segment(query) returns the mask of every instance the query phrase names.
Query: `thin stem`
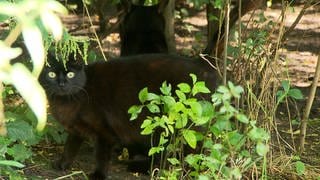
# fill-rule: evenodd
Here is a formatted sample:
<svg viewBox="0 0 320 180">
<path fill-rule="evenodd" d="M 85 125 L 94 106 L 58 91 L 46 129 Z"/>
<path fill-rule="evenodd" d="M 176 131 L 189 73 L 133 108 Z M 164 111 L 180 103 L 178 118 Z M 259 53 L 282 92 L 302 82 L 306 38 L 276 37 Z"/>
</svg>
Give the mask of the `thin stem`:
<svg viewBox="0 0 320 180">
<path fill-rule="evenodd" d="M 299 153 L 300 155 L 303 153 L 304 149 L 305 138 L 306 136 L 307 124 L 309 117 L 310 112 L 314 99 L 318 82 L 320 77 L 320 54 L 319 52 L 317 64 L 315 72 L 315 76 L 313 80 L 311 88 L 309 93 L 308 100 L 306 104 L 306 107 L 304 111 L 303 117 L 301 122 L 300 133 Z"/>
<path fill-rule="evenodd" d="M 97 42 L 102 55 L 104 60 L 107 61 L 107 59 L 103 51 L 101 43 L 97 34 L 95 30 L 93 28 L 93 32 Z M 89 20 L 91 26 L 93 26 L 92 20 L 90 16 L 90 14 L 87 7 L 84 2 L 83 2 L 85 10 Z"/>
<path fill-rule="evenodd" d="M 229 29 L 229 22 L 230 16 L 229 18 L 230 12 L 230 0 L 227 0 L 226 7 L 225 12 L 226 10 L 225 20 L 226 24 L 225 22 L 225 33 L 224 50 L 223 67 L 223 85 L 226 85 L 227 79 L 227 47 L 228 43 Z"/>
<path fill-rule="evenodd" d="M 5 136 L 7 134 L 7 130 L 6 127 L 5 122 L 4 107 L 2 99 L 2 93 L 4 89 L 2 82 L 0 82 L 0 136 Z"/>
<path fill-rule="evenodd" d="M 314 1 L 312 0 L 310 0 L 306 2 L 299 14 L 295 20 L 292 24 L 284 33 L 282 38 L 285 40 L 286 38 L 292 31 L 297 25 L 305 13 L 306 9 L 310 7 L 312 2 Z"/>
</svg>

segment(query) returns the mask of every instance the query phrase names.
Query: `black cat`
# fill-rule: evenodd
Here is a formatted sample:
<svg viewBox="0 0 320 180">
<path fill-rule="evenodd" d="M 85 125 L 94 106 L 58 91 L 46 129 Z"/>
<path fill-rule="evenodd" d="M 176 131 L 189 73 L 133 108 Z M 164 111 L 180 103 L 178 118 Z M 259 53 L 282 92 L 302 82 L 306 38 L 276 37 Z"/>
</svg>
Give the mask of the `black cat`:
<svg viewBox="0 0 320 180">
<path fill-rule="evenodd" d="M 205 80 L 207 87 L 212 90 L 216 87 L 217 77 L 215 71 L 203 60 L 196 60 L 173 55 L 159 54 L 148 54 L 114 59 L 107 62 L 101 62 L 92 64 L 85 66 L 79 61 L 70 58 L 65 67 L 53 57 L 48 57 L 49 66 L 44 67 L 39 79 L 47 94 L 52 115 L 60 122 L 62 123 L 69 133 L 64 149 L 64 153 L 56 164 L 59 169 L 65 169 L 71 164 L 82 142 L 84 137 L 93 137 L 96 141 L 96 169 L 90 177 L 93 179 L 105 179 L 108 167 L 108 163 L 110 159 L 112 147 L 118 143 L 130 147 L 129 152 L 135 154 L 147 154 L 150 145 L 149 137 L 140 135 L 142 119 L 129 122 L 128 108 L 132 105 L 139 103 L 138 96 L 139 91 L 146 86 L 150 92 L 159 92 L 159 88 L 164 80 L 174 87 L 181 82 L 186 82 L 191 83 L 189 74 L 193 73 L 197 75 L 199 80 Z"/>
<path fill-rule="evenodd" d="M 161 11 L 159 8 L 159 5 L 150 6 L 134 5 L 132 4 L 120 25 L 120 34 L 121 52 L 121 56 L 133 55 L 147 53 L 168 53 L 168 48 L 165 36 L 165 20 Z"/>
</svg>

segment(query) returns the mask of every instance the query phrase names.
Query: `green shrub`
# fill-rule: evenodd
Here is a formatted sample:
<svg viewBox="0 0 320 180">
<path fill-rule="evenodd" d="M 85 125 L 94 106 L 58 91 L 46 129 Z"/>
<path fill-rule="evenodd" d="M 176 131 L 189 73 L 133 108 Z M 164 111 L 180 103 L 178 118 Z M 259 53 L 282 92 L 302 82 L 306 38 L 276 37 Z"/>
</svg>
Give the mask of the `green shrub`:
<svg viewBox="0 0 320 180">
<path fill-rule="evenodd" d="M 160 89 L 161 95 L 149 92 L 147 88 L 142 89 L 139 94 L 140 105 L 134 105 L 128 111 L 131 115 L 131 120 L 136 119 L 141 111 L 145 108 L 152 114 L 146 118 L 141 125 L 142 130 L 141 135 L 150 135 L 152 140 L 149 152 L 149 156 L 153 156 L 157 153 L 161 158 L 159 177 L 164 178 L 176 179 L 188 176 L 193 178 L 210 179 L 238 179 L 244 176 L 253 167 L 257 168 L 261 167 L 261 172 L 264 172 L 266 167 L 266 155 L 269 149 L 267 143 L 270 136 L 264 129 L 257 127 L 256 121 L 248 119 L 247 116 L 233 106 L 232 102 L 239 100 L 240 96 L 243 91 L 243 87 L 232 85 L 234 84 L 228 81 L 228 86 L 222 86 L 218 87 L 216 92 L 211 95 L 211 101 L 205 100 L 199 100 L 197 97 L 202 94 L 211 94 L 210 90 L 206 87 L 204 81 L 197 81 L 197 76 L 190 74 L 193 84 L 182 83 L 178 84 L 176 89 L 173 94 L 171 85 L 164 82 Z M 193 149 L 197 153 L 190 153 L 185 156 L 186 148 Z M 160 140 L 154 143 L 154 139 Z M 266 174 L 260 173 L 260 177 Z"/>
</svg>

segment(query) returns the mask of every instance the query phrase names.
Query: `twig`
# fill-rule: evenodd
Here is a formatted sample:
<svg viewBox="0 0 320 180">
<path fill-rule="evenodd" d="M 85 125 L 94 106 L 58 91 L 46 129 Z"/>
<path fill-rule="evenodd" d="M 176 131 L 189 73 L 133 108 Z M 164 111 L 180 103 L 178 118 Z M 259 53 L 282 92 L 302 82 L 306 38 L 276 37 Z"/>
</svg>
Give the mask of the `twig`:
<svg viewBox="0 0 320 180">
<path fill-rule="evenodd" d="M 311 0 L 307 1 L 297 17 L 290 27 L 287 29 L 283 35 L 282 39 L 284 39 L 285 41 L 286 38 L 292 31 L 297 25 L 303 16 L 307 8 L 309 8 L 311 4 L 313 1 L 314 0 Z"/>
<path fill-rule="evenodd" d="M 2 100 L 2 94 L 1 94 L 3 91 L 4 90 L 2 82 L 0 82 L 0 136 L 5 136 L 7 133 L 7 131 L 5 123 L 4 107 Z"/>
<path fill-rule="evenodd" d="M 225 19 L 226 24 L 225 25 L 225 30 L 224 49 L 223 66 L 223 84 L 226 85 L 227 79 L 227 48 L 228 44 L 229 28 L 229 24 L 230 16 L 229 18 L 230 12 L 230 0 L 227 0 L 226 9 L 225 8 L 226 13 L 224 14 L 226 14 Z"/>
<path fill-rule="evenodd" d="M 314 99 L 318 82 L 320 75 L 320 54 L 319 52 L 317 64 L 315 72 L 315 76 L 313 80 L 306 105 L 301 123 L 300 130 L 300 137 L 299 148 L 299 152 L 300 156 L 303 152 L 304 150 L 305 137 L 306 137 L 307 124 L 309 117 L 310 112 Z"/>
<path fill-rule="evenodd" d="M 218 71 L 219 71 L 220 76 L 221 74 L 217 66 L 215 66 L 211 63 L 209 59 L 206 58 L 206 56 L 210 56 L 208 54 L 204 54 L 200 53 L 199 56 L 204 60 L 214 69 Z M 218 58 L 210 57 L 211 58 L 215 59 L 215 60 Z"/>
<path fill-rule="evenodd" d="M 86 179 L 87 180 L 88 178 L 83 171 L 75 171 L 70 174 L 53 179 L 55 180 L 59 180 L 68 178 L 73 176 L 76 175 L 82 174 L 85 180 Z"/>
<path fill-rule="evenodd" d="M 93 32 L 97 42 L 102 55 L 105 61 L 107 61 L 107 59 L 103 51 L 101 43 L 97 34 L 95 30 L 93 28 Z M 91 19 L 89 11 L 86 5 L 85 4 L 84 2 L 84 7 L 89 19 L 90 25 L 93 26 L 92 19 Z"/>
</svg>

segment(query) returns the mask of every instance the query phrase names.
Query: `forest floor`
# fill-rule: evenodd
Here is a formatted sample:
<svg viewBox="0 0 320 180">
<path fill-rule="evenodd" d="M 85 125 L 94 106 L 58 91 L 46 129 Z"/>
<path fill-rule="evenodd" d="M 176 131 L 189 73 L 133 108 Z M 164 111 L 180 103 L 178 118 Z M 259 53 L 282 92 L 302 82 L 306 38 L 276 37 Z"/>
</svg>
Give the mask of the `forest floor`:
<svg viewBox="0 0 320 180">
<path fill-rule="evenodd" d="M 280 56 L 285 59 L 284 63 L 288 68 L 288 73 L 294 85 L 302 90 L 305 96 L 308 96 L 309 88 L 311 83 L 310 79 L 313 76 L 317 60 L 317 56 L 320 51 L 320 6 L 318 5 L 308 9 L 300 22 L 288 37 L 288 40 L 280 51 Z M 28 175 L 33 179 L 84 179 L 83 172 L 91 172 L 94 166 L 92 143 L 86 143 L 82 148 L 76 161 L 70 170 L 66 172 L 57 171 L 52 169 L 50 163 L 57 158 L 62 151 L 63 145 L 53 145 L 41 144 L 33 148 L 35 156 L 32 163 L 24 169 L 24 173 Z M 183 19 L 179 19 L 176 28 L 176 45 L 178 53 L 192 55 L 199 53 L 205 46 L 206 28 L 206 15 L 204 10 L 192 12 L 190 16 Z M 301 160 L 308 165 L 307 168 L 314 168 L 320 175 L 320 105 L 320 93 L 318 90 L 310 117 L 310 122 L 308 125 L 308 132 L 306 140 L 306 151 Z M 149 179 L 144 175 L 127 172 L 125 166 L 117 162 L 113 161 L 109 172 L 109 179 Z M 299 135 L 295 132 L 292 140 L 291 134 L 288 130 L 288 117 L 284 108 L 280 108 L 278 123 L 279 132 L 284 141 L 288 141 L 297 143 Z M 115 57 L 119 56 L 119 38 L 118 33 L 112 33 L 102 40 L 103 49 L 108 57 Z M 72 14 L 62 18 L 65 24 L 68 29 L 72 29 L 82 26 L 88 22 L 82 15 Z M 275 5 L 271 8 L 264 9 L 265 16 L 272 21 L 276 21 L 280 15 L 281 9 L 280 5 Z M 295 19 L 303 6 L 297 4 L 292 11 L 288 12 L 285 23 L 285 27 L 289 27 Z M 300 113 L 301 114 L 306 102 L 307 101 L 303 100 L 297 102 L 298 107 L 296 111 L 293 107 L 291 111 L 296 115 L 292 115 L 292 119 Z M 281 174 L 274 179 L 291 179 L 291 176 L 285 172 L 277 172 L 278 168 L 274 168 L 272 173 Z M 92 36 L 92 28 L 90 31 L 84 30 L 75 32 L 74 34 Z M 93 23 L 98 25 L 97 18 L 93 18 Z M 293 125 L 294 131 L 299 129 L 297 125 Z M 288 150 L 288 157 L 294 152 Z M 199 34 L 201 40 L 195 38 Z"/>
</svg>

